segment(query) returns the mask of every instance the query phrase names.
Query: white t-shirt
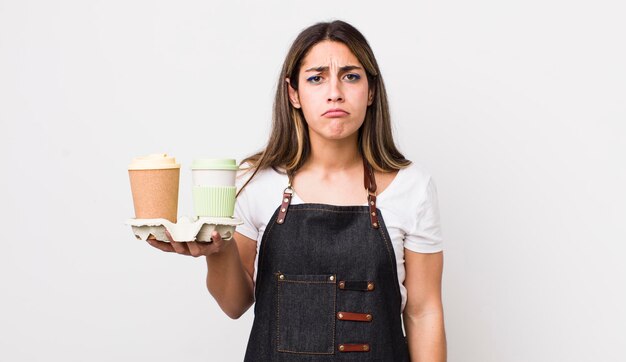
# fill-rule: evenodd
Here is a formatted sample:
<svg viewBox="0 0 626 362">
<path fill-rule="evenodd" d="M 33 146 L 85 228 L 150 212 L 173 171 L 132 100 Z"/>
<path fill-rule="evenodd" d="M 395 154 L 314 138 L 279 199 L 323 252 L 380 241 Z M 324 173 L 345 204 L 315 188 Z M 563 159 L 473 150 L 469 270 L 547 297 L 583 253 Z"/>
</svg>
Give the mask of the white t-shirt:
<svg viewBox="0 0 626 362">
<path fill-rule="evenodd" d="M 414 163 L 400 170 L 387 188 L 377 195 L 377 205 L 383 217 L 392 242 L 397 263 L 398 280 L 402 297 L 402 311 L 406 305 L 407 291 L 403 284 L 405 279 L 404 248 L 418 253 L 434 253 L 442 250 L 442 240 L 436 187 L 429 173 L 424 168 Z M 244 222 L 236 228 L 238 233 L 257 241 L 257 255 L 255 261 L 254 282 L 256 279 L 259 247 L 268 222 L 281 203 L 283 192 L 288 184 L 288 176 L 269 168 L 258 172 L 237 198 L 235 209 L 235 216 Z M 237 179 L 238 191 L 253 172 L 241 172 Z M 299 204 L 304 203 L 294 191 L 291 204 Z M 368 204 L 364 193 L 363 207 Z"/>
</svg>

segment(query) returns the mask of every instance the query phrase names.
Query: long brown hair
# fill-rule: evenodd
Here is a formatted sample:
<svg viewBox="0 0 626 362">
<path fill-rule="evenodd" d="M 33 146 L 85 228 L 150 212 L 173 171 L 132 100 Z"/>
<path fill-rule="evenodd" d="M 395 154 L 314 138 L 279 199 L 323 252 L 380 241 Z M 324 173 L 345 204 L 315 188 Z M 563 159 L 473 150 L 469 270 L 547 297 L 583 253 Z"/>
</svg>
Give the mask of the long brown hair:
<svg viewBox="0 0 626 362">
<path fill-rule="evenodd" d="M 362 64 L 366 73 L 369 87 L 373 94 L 373 102 L 367 109 L 364 122 L 358 132 L 358 146 L 359 152 L 375 170 L 383 172 L 395 171 L 408 166 L 411 162 L 400 153 L 393 140 L 388 102 L 384 84 L 376 59 L 366 39 L 356 28 L 345 22 L 338 20 L 330 22 L 321 22 L 304 29 L 295 40 L 288 52 L 279 77 L 273 107 L 271 134 L 265 149 L 242 160 L 240 164 L 248 163 L 255 171 L 238 192 L 238 195 L 256 174 L 260 170 L 271 167 L 276 170 L 281 169 L 288 174 L 292 174 L 302 167 L 310 155 L 310 145 L 308 129 L 301 109 L 293 107 L 289 100 L 288 85 L 285 79 L 289 78 L 291 86 L 297 91 L 301 62 L 313 46 L 324 40 L 336 41 L 345 44 Z"/>
</svg>

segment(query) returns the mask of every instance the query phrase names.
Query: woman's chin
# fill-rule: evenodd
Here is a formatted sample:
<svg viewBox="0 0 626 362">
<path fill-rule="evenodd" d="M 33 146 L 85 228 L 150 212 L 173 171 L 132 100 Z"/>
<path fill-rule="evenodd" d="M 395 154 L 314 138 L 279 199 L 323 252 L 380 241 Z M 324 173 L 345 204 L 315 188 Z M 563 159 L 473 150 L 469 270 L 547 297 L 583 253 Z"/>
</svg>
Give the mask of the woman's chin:
<svg viewBox="0 0 626 362">
<path fill-rule="evenodd" d="M 348 132 L 344 131 L 340 131 L 328 132 L 322 135 L 322 138 L 331 141 L 339 141 L 356 140 L 357 136 L 356 132 Z"/>
<path fill-rule="evenodd" d="M 331 124 L 320 133 L 321 137 L 331 140 L 341 140 L 350 138 L 357 137 L 358 129 L 353 129 L 353 127 L 349 127 L 345 124 L 335 123 L 336 124 Z"/>
</svg>

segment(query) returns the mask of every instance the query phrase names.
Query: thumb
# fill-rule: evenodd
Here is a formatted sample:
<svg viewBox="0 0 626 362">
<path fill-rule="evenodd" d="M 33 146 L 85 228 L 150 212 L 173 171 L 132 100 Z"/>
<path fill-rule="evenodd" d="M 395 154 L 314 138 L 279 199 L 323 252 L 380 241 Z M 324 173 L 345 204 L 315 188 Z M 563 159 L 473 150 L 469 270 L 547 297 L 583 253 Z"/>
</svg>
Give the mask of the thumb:
<svg viewBox="0 0 626 362">
<path fill-rule="evenodd" d="M 216 231 L 212 231 L 210 240 L 212 241 L 210 242 L 215 242 L 219 243 L 223 241 L 220 234 Z"/>
</svg>

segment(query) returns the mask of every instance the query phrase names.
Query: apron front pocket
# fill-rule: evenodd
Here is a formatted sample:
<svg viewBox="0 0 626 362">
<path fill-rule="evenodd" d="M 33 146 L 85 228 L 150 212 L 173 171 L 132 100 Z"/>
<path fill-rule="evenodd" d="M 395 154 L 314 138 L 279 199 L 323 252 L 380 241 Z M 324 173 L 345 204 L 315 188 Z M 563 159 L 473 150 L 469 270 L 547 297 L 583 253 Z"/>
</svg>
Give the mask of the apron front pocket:
<svg viewBox="0 0 626 362">
<path fill-rule="evenodd" d="M 282 352 L 287 352 L 303 354 L 334 354 L 336 287 L 336 276 L 331 274 L 321 275 L 299 275 L 276 273 L 277 285 L 276 313 L 277 335 L 277 351 Z"/>
</svg>

